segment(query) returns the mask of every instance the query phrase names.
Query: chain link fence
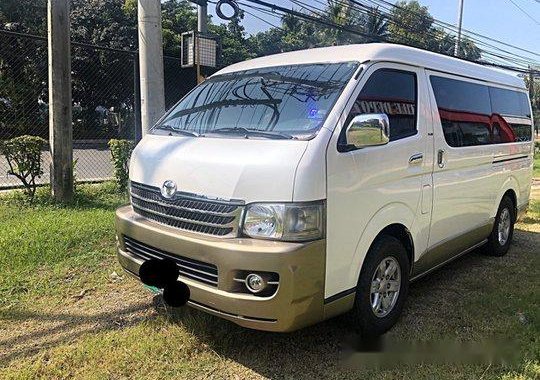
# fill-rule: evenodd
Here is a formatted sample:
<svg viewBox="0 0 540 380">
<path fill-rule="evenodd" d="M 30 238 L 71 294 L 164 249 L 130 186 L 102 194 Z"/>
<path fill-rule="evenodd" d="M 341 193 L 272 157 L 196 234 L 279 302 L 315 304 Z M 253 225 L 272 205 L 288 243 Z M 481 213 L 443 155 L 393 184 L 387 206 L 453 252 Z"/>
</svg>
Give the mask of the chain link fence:
<svg viewBox="0 0 540 380">
<path fill-rule="evenodd" d="M 72 82 L 73 152 L 75 177 L 77 181 L 100 181 L 112 178 L 113 173 L 108 146 L 109 139 L 136 139 L 138 120 L 137 114 L 138 94 L 138 57 L 136 52 L 119 50 L 79 43 L 72 43 Z M 40 136 L 47 140 L 49 135 L 48 116 L 48 63 L 46 38 L 0 30 L 0 141 L 23 135 Z M 166 57 L 164 61 L 166 106 L 170 108 L 196 84 L 194 69 L 180 69 L 180 57 Z M 16 178 L 7 174 L 9 165 L 0 155 L 0 189 L 21 185 Z M 42 153 L 44 173 L 39 183 L 48 183 L 50 178 L 50 155 L 48 150 Z"/>
</svg>

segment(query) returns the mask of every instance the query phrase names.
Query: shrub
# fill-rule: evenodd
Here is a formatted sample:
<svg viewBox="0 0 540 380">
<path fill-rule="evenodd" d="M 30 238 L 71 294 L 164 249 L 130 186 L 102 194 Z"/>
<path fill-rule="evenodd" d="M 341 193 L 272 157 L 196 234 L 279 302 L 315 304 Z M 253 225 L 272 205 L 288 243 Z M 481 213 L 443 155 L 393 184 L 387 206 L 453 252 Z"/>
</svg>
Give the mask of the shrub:
<svg viewBox="0 0 540 380">
<path fill-rule="evenodd" d="M 37 185 L 35 181 L 43 174 L 41 156 L 41 152 L 48 142 L 39 137 L 35 136 L 24 135 L 5 141 L 0 141 L 0 152 L 6 159 L 9 166 L 8 174 L 12 175 L 18 178 L 24 186 L 25 192 L 30 199 L 33 199 Z"/>
<path fill-rule="evenodd" d="M 111 152 L 111 156 L 114 169 L 114 174 L 116 179 L 118 191 L 122 192 L 126 190 L 129 177 L 129 161 L 132 151 L 134 147 L 134 143 L 129 140 L 111 139 L 108 144 Z"/>
</svg>

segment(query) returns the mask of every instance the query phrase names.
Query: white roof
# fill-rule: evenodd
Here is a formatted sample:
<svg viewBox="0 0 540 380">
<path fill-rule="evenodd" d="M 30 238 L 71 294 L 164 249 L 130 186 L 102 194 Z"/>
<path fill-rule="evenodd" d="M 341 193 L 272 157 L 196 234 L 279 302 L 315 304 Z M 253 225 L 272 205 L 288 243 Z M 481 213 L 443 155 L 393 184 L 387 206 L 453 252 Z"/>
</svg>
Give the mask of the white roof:
<svg viewBox="0 0 540 380">
<path fill-rule="evenodd" d="M 346 45 L 301 50 L 283 53 L 256 58 L 231 65 L 221 70 L 217 74 L 221 74 L 257 68 L 296 64 L 317 63 L 329 63 L 353 61 L 363 62 L 368 61 L 385 61 L 403 63 L 481 80 L 525 89 L 525 82 L 512 72 L 480 65 L 440 54 L 402 45 L 383 43 L 370 43 L 366 44 Z"/>
</svg>

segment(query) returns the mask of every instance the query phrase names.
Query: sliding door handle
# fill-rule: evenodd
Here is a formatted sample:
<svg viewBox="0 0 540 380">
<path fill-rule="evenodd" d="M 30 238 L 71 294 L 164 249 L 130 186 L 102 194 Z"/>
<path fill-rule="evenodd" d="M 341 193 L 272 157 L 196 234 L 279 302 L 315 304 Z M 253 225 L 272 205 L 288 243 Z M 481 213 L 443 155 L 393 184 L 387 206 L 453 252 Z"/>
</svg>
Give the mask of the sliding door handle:
<svg viewBox="0 0 540 380">
<path fill-rule="evenodd" d="M 444 157 L 445 151 L 441 149 L 439 149 L 437 155 L 437 161 L 439 168 L 443 168 L 445 166 Z"/>
<path fill-rule="evenodd" d="M 417 153 L 413 155 L 409 158 L 409 164 L 413 164 L 422 162 L 423 158 L 423 153 Z"/>
</svg>

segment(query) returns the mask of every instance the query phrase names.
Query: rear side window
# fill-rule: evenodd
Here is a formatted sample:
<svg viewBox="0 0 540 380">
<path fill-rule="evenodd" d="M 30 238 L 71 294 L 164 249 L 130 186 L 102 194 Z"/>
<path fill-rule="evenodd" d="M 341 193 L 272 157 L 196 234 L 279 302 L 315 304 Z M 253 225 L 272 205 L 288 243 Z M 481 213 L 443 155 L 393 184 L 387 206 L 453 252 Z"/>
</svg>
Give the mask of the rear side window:
<svg viewBox="0 0 540 380">
<path fill-rule="evenodd" d="M 390 140 L 393 141 L 417 134 L 417 118 L 416 114 L 417 94 L 416 74 L 411 72 L 392 69 L 379 69 L 372 74 L 362 89 L 349 115 L 348 122 L 356 115 L 370 113 L 384 113 L 388 116 L 390 124 Z"/>
<path fill-rule="evenodd" d="M 528 100 L 526 94 L 511 90 L 493 87 L 489 87 L 489 91 L 490 95 L 492 112 L 500 115 L 530 118 L 530 108 L 528 104 Z"/>
<path fill-rule="evenodd" d="M 434 91 L 444 135 L 449 146 L 456 147 L 462 147 L 513 142 L 530 141 L 532 137 L 532 130 L 530 122 L 530 109 L 527 96 L 520 92 L 447 78 L 431 76 L 430 80 Z"/>
</svg>

